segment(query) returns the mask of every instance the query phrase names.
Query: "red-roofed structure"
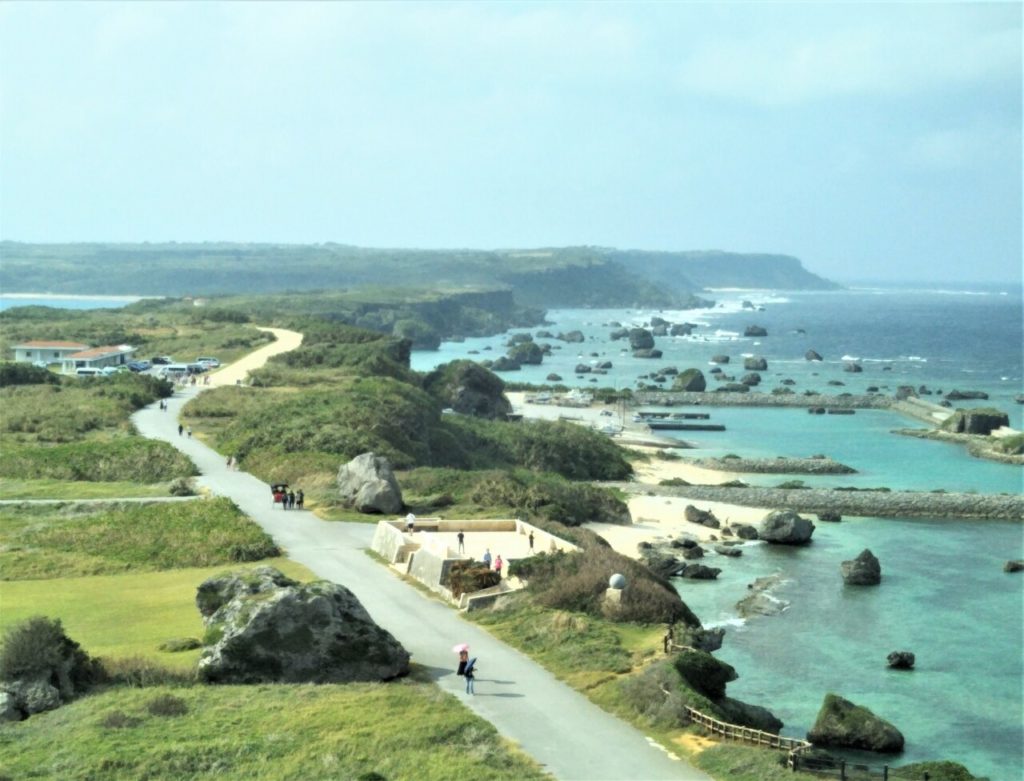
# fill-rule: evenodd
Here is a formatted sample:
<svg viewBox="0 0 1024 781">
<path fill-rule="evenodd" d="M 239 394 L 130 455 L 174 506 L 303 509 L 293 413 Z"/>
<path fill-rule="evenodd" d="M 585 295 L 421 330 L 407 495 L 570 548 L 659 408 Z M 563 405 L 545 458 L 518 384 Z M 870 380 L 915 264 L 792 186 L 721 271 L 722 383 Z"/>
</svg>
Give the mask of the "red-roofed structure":
<svg viewBox="0 0 1024 781">
<path fill-rule="evenodd" d="M 71 353 L 63 358 L 63 371 L 70 373 L 80 368 L 102 368 L 110 366 L 119 366 L 124 365 L 131 361 L 135 351 L 134 347 L 127 345 L 107 346 L 91 348 Z"/>
</svg>

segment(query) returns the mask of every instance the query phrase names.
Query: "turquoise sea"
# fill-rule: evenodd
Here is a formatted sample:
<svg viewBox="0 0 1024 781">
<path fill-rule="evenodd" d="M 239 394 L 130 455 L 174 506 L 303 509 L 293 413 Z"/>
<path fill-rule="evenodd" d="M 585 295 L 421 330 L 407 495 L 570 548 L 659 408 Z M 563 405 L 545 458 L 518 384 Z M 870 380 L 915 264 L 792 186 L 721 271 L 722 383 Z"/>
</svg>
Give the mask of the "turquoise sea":
<svg viewBox="0 0 1024 781">
<path fill-rule="evenodd" d="M 25 294 L 8 294 L 0 293 L 0 311 L 16 307 L 31 306 L 44 306 L 56 308 L 77 309 L 120 308 L 141 299 L 134 296 L 114 296 L 108 297 L 98 296 L 78 297 L 69 295 Z"/>
<path fill-rule="evenodd" d="M 841 524 L 818 523 L 812 545 L 797 550 L 751 544 L 737 560 L 708 555 L 708 563 L 724 570 L 716 582 L 678 581 L 678 591 L 706 624 L 726 626 L 727 636 L 718 657 L 735 666 L 741 677 L 729 685 L 729 695 L 767 706 L 787 723 L 782 733 L 802 737 L 813 722 L 825 693 L 834 692 L 865 706 L 900 727 L 908 742 L 899 758 L 875 757 L 875 764 L 950 758 L 995 781 L 1019 781 L 1024 775 L 1024 578 L 1001 571 L 1006 559 L 1024 558 L 1024 527 L 1021 523 L 940 519 L 845 518 Z M 540 366 L 502 374 L 504 380 L 542 383 L 550 371 L 577 387 L 634 387 L 638 376 L 661 366 L 711 368 L 711 355 L 730 354 L 729 373 L 742 377 L 742 356 L 759 354 L 770 362 L 761 387 L 771 389 L 785 377 L 794 380 L 793 391 L 862 392 L 871 385 L 889 394 L 900 384 L 946 392 L 952 389 L 986 391 L 991 399 L 964 406 L 996 406 L 1010 414 L 1013 427 L 1022 428 L 1024 410 L 1013 398 L 1024 391 L 1021 286 L 977 288 L 875 287 L 832 292 L 719 291 L 714 309 L 676 312 L 645 310 L 555 310 L 548 313 L 549 325 L 514 332 L 582 330 L 587 340 L 580 345 L 539 338 L 558 347 Z M 1021 493 L 1022 468 L 972 458 L 956 446 L 894 435 L 892 429 L 922 425 L 888 411 L 859 411 L 854 416 L 812 416 L 803 410 L 716 408 L 710 414 L 727 429 L 685 437 L 697 450 L 678 450 L 681 455 L 805 456 L 823 452 L 858 469 L 857 475 L 805 479 L 808 484 Z M 661 360 L 635 359 L 609 338 L 610 323 L 643 324 L 654 316 L 700 324 L 691 337 L 656 338 Z M 438 351 L 413 353 L 413 368 L 423 371 L 454 358 L 488 359 L 504 353 L 508 335 L 443 344 Z M 789 606 L 778 616 L 739 620 L 734 607 L 754 578 L 777 573 L 782 579 L 771 593 Z M 879 588 L 844 588 L 838 567 L 867 547 L 882 561 L 883 581 Z M 884 658 L 892 650 L 912 650 L 917 656 L 916 670 L 905 674 L 888 670 Z M 575 375 L 574 366 L 601 360 L 614 363 L 606 376 Z M 748 482 L 775 486 L 786 476 L 743 476 Z M 865 369 L 860 375 L 843 372 L 843 361 L 856 358 Z M 744 338 L 746 325 L 766 327 L 768 337 Z M 808 348 L 823 354 L 823 363 L 805 361 Z"/>
</svg>

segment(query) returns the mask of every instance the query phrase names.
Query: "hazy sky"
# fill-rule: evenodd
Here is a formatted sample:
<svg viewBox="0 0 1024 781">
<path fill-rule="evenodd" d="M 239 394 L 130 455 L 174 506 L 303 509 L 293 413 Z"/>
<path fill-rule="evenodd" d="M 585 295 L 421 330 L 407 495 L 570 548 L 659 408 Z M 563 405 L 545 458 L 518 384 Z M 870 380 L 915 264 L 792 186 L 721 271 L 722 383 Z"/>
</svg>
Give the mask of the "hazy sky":
<svg viewBox="0 0 1024 781">
<path fill-rule="evenodd" d="M 1022 260 L 1021 4 L 967 4 L 373 3 L 8 3 L 0 4 L 0 237 L 25 241 L 146 240 L 336 241 L 370 246 L 503 247 L 588 244 L 651 249 L 717 249 L 794 253 L 812 270 L 835 279 L 875 277 L 946 280 L 1019 280 Z"/>
</svg>

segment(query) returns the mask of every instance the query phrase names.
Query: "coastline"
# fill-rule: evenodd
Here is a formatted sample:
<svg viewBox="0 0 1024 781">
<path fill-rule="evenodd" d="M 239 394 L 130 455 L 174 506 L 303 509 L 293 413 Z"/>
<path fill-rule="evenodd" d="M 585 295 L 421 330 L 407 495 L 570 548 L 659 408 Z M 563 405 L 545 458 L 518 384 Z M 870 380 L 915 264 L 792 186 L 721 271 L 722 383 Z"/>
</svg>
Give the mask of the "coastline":
<svg viewBox="0 0 1024 781">
<path fill-rule="evenodd" d="M 0 297 L 6 299 L 26 299 L 43 298 L 60 300 L 117 301 L 125 301 L 132 302 L 147 299 L 157 299 L 166 298 L 162 296 L 99 294 L 78 294 L 56 293 L 18 293 L 4 292 Z"/>
<path fill-rule="evenodd" d="M 687 521 L 683 514 L 688 503 L 714 513 L 720 520 L 756 525 L 772 510 L 765 508 L 746 506 L 725 501 L 686 497 L 686 487 L 669 489 L 658 484 L 663 480 L 678 479 L 691 483 L 716 485 L 734 479 L 729 473 L 692 465 L 680 460 L 657 458 L 657 454 L 665 445 L 661 437 L 645 433 L 641 426 L 625 424 L 622 447 L 650 456 L 650 460 L 633 463 L 637 482 L 621 485 L 642 486 L 643 492 L 630 494 L 626 502 L 634 522 L 629 526 L 600 523 L 588 523 L 583 526 L 602 536 L 617 552 L 635 559 L 639 558 L 638 545 L 642 542 L 658 543 L 686 535 L 704 543 L 712 542 L 711 538 L 721 536 L 715 529 Z M 514 412 L 526 418 L 554 420 L 563 419 L 598 428 L 611 418 L 601 413 L 609 408 L 594 404 L 587 407 L 564 407 L 526 403 L 526 393 L 508 391 L 507 396 L 512 404 Z"/>
</svg>

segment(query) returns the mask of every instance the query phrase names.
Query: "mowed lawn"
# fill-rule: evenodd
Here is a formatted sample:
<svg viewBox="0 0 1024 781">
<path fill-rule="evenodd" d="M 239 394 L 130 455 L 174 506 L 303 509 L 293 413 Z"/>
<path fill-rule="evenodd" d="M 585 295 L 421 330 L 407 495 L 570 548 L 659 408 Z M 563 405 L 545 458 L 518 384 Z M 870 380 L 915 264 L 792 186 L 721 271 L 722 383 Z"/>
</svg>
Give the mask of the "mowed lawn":
<svg viewBox="0 0 1024 781">
<path fill-rule="evenodd" d="M 163 665 L 181 670 L 192 669 L 198 658 L 199 650 L 174 653 L 159 651 L 159 645 L 168 639 L 186 637 L 202 638 L 204 628 L 195 601 L 196 589 L 203 580 L 217 573 L 269 565 L 300 581 L 316 579 L 308 569 L 286 559 L 278 558 L 254 563 L 115 575 L 16 581 L 0 581 L 0 630 L 29 616 L 42 615 L 61 620 L 68 635 L 79 643 L 90 655 L 109 658 L 142 656 L 160 661 Z"/>
</svg>

